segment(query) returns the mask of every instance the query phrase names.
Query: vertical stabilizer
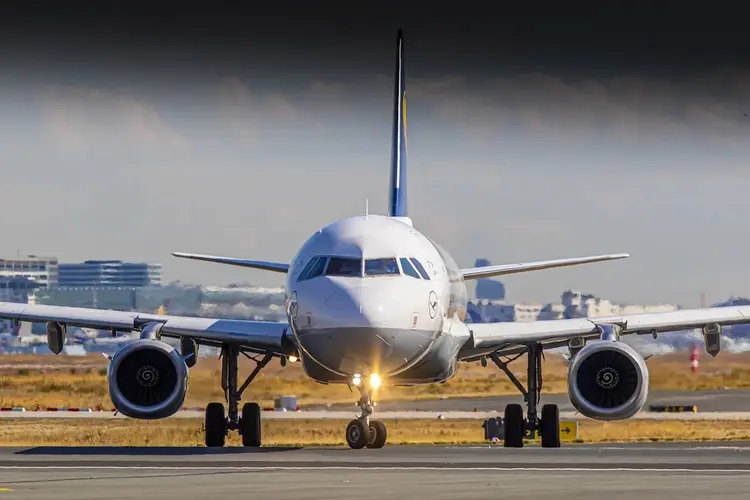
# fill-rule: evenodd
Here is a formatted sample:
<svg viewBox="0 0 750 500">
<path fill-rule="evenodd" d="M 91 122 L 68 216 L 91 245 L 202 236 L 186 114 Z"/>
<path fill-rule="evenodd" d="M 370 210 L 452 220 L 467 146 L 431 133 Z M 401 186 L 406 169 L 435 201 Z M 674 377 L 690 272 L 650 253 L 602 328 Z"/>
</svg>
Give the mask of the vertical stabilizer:
<svg viewBox="0 0 750 500">
<path fill-rule="evenodd" d="M 394 217 L 407 217 L 407 197 L 406 174 L 407 163 L 406 124 L 406 83 L 405 56 L 403 33 L 400 29 L 397 35 L 397 56 L 394 95 L 392 150 L 389 200 L 388 215 Z"/>
</svg>

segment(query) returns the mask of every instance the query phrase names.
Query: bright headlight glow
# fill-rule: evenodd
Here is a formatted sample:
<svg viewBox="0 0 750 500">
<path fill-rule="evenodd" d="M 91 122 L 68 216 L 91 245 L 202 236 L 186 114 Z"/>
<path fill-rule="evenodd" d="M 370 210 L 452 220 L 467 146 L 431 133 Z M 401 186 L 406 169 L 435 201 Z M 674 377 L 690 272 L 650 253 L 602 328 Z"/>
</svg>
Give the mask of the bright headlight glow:
<svg viewBox="0 0 750 500">
<path fill-rule="evenodd" d="M 358 386 L 361 384 L 361 377 L 359 374 L 355 374 L 353 377 L 352 382 L 353 385 Z"/>
<path fill-rule="evenodd" d="M 370 385 L 372 389 L 377 389 L 381 384 L 381 380 L 378 374 L 374 373 L 372 374 L 371 374 L 369 379 Z"/>
</svg>

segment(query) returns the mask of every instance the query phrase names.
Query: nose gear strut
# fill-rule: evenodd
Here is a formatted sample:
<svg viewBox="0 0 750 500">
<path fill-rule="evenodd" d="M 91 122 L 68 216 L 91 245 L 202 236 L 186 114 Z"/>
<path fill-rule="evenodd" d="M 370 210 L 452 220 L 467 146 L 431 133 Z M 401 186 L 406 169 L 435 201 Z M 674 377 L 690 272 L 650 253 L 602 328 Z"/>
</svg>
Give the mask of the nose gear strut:
<svg viewBox="0 0 750 500">
<path fill-rule="evenodd" d="M 382 448 L 386 442 L 387 438 L 387 430 L 385 425 L 380 421 L 370 419 L 374 409 L 375 404 L 372 398 L 372 388 L 366 377 L 360 383 L 356 385 L 361 395 L 358 402 L 361 412 L 359 417 L 349 422 L 346 429 L 346 439 L 347 443 L 352 449 L 371 448 Z"/>
</svg>

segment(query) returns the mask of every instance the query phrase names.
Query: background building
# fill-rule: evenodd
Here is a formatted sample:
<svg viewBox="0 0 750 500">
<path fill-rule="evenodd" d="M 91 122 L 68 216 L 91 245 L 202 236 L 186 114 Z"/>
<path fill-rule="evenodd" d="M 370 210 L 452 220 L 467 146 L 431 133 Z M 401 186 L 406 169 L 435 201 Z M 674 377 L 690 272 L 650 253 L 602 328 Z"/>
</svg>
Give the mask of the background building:
<svg viewBox="0 0 750 500">
<path fill-rule="evenodd" d="M 4 276 L 0 278 L 0 302 L 28 303 L 30 296 L 39 285 L 35 282 L 23 276 L 8 277 Z M 12 321 L 0 319 L 0 333 L 5 333 L 12 332 L 14 329 Z"/>
<path fill-rule="evenodd" d="M 58 275 L 58 260 L 54 257 L 41 257 L 33 255 L 24 257 L 20 256 L 14 257 L 0 257 L 0 278 L 7 278 L 20 276 L 25 277 L 37 283 L 44 288 L 53 287 L 57 285 Z"/>
<path fill-rule="evenodd" d="M 90 260 L 82 263 L 70 264 L 59 264 L 58 271 L 58 286 L 63 287 L 135 287 L 160 286 L 162 278 L 162 264 L 130 263 L 117 260 Z"/>
</svg>

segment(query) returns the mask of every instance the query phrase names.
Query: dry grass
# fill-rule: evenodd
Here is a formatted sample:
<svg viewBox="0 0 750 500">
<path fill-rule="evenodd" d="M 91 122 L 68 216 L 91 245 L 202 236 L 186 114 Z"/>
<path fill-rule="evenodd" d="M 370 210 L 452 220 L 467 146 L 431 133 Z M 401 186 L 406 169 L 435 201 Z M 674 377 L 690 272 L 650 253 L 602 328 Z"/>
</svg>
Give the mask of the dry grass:
<svg viewBox="0 0 750 500">
<path fill-rule="evenodd" d="M 100 355 L 81 357 L 60 356 L 0 356 L 0 406 L 21 406 L 29 408 L 74 407 L 111 408 L 106 382 L 106 360 Z M 750 388 L 750 353 L 736 354 L 722 353 L 715 359 L 703 355 L 699 373 L 690 372 L 687 352 L 674 355 L 654 357 L 648 363 L 651 374 L 651 389 L 693 390 Z M 379 401 L 406 399 L 434 399 L 442 397 L 479 397 L 496 395 L 517 394 L 516 389 L 493 364 L 484 368 L 478 363 L 462 364 L 458 376 L 444 384 L 432 384 L 410 387 L 383 387 L 378 396 Z M 274 397 L 282 395 L 296 395 L 301 405 L 328 402 L 352 402 L 355 398 L 345 386 L 324 386 L 311 381 L 305 377 L 297 363 L 283 368 L 275 362 L 267 367 L 250 386 L 243 397 L 245 401 L 254 400 L 264 405 L 271 405 Z M 191 371 L 189 394 L 185 404 L 190 407 L 203 407 L 210 401 L 223 399 L 219 381 L 220 365 L 216 359 L 202 359 Z M 567 391 L 566 366 L 560 356 L 548 354 L 544 366 L 544 393 L 562 393 Z M 522 357 L 510 366 L 522 382 L 525 378 L 526 358 Z M 241 365 L 241 373 L 248 373 L 253 364 L 244 359 Z"/>
<path fill-rule="evenodd" d="M 157 421 L 73 419 L 60 420 L 19 419 L 7 421 L 0 429 L 0 446 L 202 446 L 204 438 L 201 419 L 168 419 Z M 580 424 L 580 442 L 674 441 L 723 440 L 750 440 L 750 421 L 698 421 L 682 422 L 630 421 L 611 423 L 582 420 Z M 410 420 L 387 421 L 390 444 L 466 444 L 483 442 L 483 431 L 480 420 Z M 274 420 L 263 421 L 263 437 L 265 446 L 316 445 L 345 445 L 344 432 L 347 421 L 329 420 Z M 227 446 L 240 446 L 240 440 L 236 433 L 230 433 Z"/>
</svg>

